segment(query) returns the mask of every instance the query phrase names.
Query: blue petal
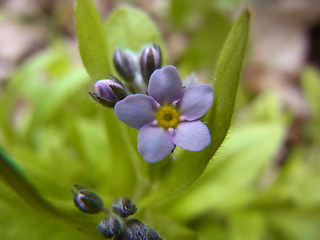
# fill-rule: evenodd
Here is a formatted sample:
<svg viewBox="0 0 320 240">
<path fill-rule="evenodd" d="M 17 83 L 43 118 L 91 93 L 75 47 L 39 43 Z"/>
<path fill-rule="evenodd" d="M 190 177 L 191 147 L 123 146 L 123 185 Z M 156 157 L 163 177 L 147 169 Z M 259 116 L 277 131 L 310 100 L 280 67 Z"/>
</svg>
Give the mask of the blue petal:
<svg viewBox="0 0 320 240">
<path fill-rule="evenodd" d="M 209 145 L 211 141 L 211 137 L 208 129 L 206 125 L 205 125 L 200 121 L 191 121 L 189 122 L 181 122 L 178 126 L 178 127 L 174 129 L 171 136 L 172 142 L 178 146 L 186 150 L 193 151 L 198 151 L 202 150 Z"/>
<path fill-rule="evenodd" d="M 166 66 L 161 69 L 155 70 L 151 76 L 148 87 L 148 94 L 154 98 L 158 103 L 163 104 L 171 104 L 175 101 L 180 99 L 181 95 L 182 87 L 182 82 L 178 71 L 175 67 L 170 65 L 171 66 Z"/>
<path fill-rule="evenodd" d="M 213 89 L 211 85 L 207 84 L 196 84 L 198 85 L 193 85 L 184 89 L 182 98 L 179 104 L 180 115 L 184 117 L 185 119 L 190 121 L 195 120 L 203 116 L 210 108 L 212 104 L 213 100 Z"/>
<path fill-rule="evenodd" d="M 151 163 L 160 161 L 164 158 L 174 149 L 174 145 L 170 138 L 170 133 L 166 130 L 157 126 L 153 126 L 152 124 L 147 124 L 140 129 L 138 137 L 138 149 L 139 153 L 143 156 L 144 160 Z"/>
<path fill-rule="evenodd" d="M 151 97 L 143 94 L 134 94 L 128 96 L 123 100 L 116 103 L 114 110 L 115 114 L 118 119 L 122 121 L 129 126 L 139 129 L 144 125 L 151 122 L 155 119 L 155 112 L 157 108 L 158 103 Z"/>
</svg>

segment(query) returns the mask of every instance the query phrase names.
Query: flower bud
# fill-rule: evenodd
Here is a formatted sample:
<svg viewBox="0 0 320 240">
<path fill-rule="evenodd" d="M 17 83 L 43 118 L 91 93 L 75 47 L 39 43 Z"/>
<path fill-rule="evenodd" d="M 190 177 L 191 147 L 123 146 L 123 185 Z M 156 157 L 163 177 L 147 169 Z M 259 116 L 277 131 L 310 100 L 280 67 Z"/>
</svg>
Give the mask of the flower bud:
<svg viewBox="0 0 320 240">
<path fill-rule="evenodd" d="M 113 204 L 112 207 L 114 213 L 121 217 L 127 217 L 135 213 L 137 209 L 136 207 L 129 198 L 125 197 L 121 197 L 121 198 L 116 199 Z"/>
<path fill-rule="evenodd" d="M 95 84 L 95 93 L 89 92 L 89 93 L 94 99 L 95 100 L 101 104 L 107 107 L 114 107 L 115 103 L 121 100 L 127 96 L 127 92 L 126 91 L 121 83 L 114 80 L 106 79 L 101 79 L 103 80 L 98 80 Z"/>
<path fill-rule="evenodd" d="M 74 184 L 74 190 L 71 190 L 73 197 L 74 202 L 75 204 L 82 212 L 94 214 L 95 213 L 99 213 L 103 208 L 103 202 L 102 200 L 97 194 L 90 190 L 82 186 L 76 184 L 75 186 Z"/>
<path fill-rule="evenodd" d="M 121 234 L 121 224 L 119 220 L 113 217 L 105 217 L 99 224 L 97 227 L 97 231 L 102 234 L 105 238 L 110 238 L 118 236 Z"/>
<path fill-rule="evenodd" d="M 135 74 L 137 71 L 137 61 L 135 56 L 129 52 L 126 52 L 120 49 L 116 49 L 113 56 L 113 62 L 116 69 L 119 74 L 125 81 L 129 82 L 133 82 L 135 78 Z"/>
<path fill-rule="evenodd" d="M 146 225 L 137 219 L 129 219 L 126 223 L 126 231 L 123 239 L 130 240 L 162 240 L 161 238 L 156 231 Z"/>
<path fill-rule="evenodd" d="M 148 84 L 151 75 L 156 69 L 161 68 L 162 64 L 162 57 L 160 47 L 156 45 L 152 45 L 145 48 L 143 50 L 140 56 L 140 64 L 141 72 L 143 79 L 146 84 Z"/>
<path fill-rule="evenodd" d="M 129 219 L 127 222 L 127 226 L 125 235 L 125 239 L 130 240 L 149 240 L 148 235 L 148 227 L 140 221 L 136 219 Z"/>
</svg>

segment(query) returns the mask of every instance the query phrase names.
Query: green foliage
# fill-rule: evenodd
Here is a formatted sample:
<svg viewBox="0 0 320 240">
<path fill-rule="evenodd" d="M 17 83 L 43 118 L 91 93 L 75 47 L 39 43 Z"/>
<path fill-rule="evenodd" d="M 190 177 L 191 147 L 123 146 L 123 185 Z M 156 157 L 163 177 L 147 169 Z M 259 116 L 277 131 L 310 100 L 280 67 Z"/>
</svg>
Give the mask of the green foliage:
<svg viewBox="0 0 320 240">
<path fill-rule="evenodd" d="M 16 73 L 0 106 L 3 111 L 1 126 L 5 131 L 2 144 L 27 174 L 25 178 L 10 163 L 4 153 L 1 159 L 3 180 L 31 205 L 40 212 L 45 213 L 55 220 L 65 222 L 71 227 L 79 228 L 93 237 L 91 230 L 100 217 L 88 217 L 84 223 L 77 220 L 79 213 L 75 209 L 67 215 L 63 211 L 73 205 L 68 192 L 74 183 L 89 185 L 101 194 L 106 203 L 110 203 L 115 197 L 127 195 L 135 200 L 140 200 L 141 215 L 148 219 L 145 212 L 149 204 L 172 196 L 188 186 L 199 177 L 213 154 L 221 143 L 229 127 L 247 39 L 249 19 L 249 15 L 245 12 L 231 32 L 227 43 L 221 54 L 222 64 L 218 65 L 217 77 L 223 81 L 233 83 L 221 85 L 230 89 L 233 102 L 224 113 L 229 119 L 223 130 L 224 134 L 216 144 L 215 149 L 198 154 L 197 161 L 193 160 L 193 153 L 182 152 L 166 169 L 164 165 L 153 165 L 145 163 L 136 150 L 136 131 L 127 127 L 115 118 L 112 110 L 97 110 L 99 106 L 87 103 L 89 99 L 78 93 L 85 92 L 89 80 L 82 71 L 75 71 L 65 49 L 58 45 L 31 60 Z M 109 68 L 105 63 L 111 64 L 113 50 L 117 47 L 130 48 L 137 52 L 144 44 L 152 42 L 164 46 L 158 30 L 144 13 L 127 7 L 116 10 L 108 19 L 103 30 L 96 10 L 90 1 L 76 1 L 76 26 L 82 60 L 91 78 L 95 80 L 104 77 Z M 8 122 L 14 112 L 15 106 L 21 97 L 32 104 L 26 110 L 27 122 L 17 129 Z M 241 51 L 230 67 L 237 69 L 227 79 L 223 76 L 227 70 L 223 63 L 230 57 L 227 49 L 240 42 L 237 46 Z M 173 222 L 181 231 L 173 233 L 164 233 L 170 239 L 188 238 L 195 239 L 195 233 L 186 229 L 177 222 Z M 39 82 L 41 69 L 46 69 L 48 76 L 44 83 Z M 154 222 L 158 225 L 165 217 L 159 217 Z M 223 99 L 216 88 L 216 99 Z M 9 97 L 13 101 L 7 105 Z M 209 129 L 217 127 L 209 124 Z M 91 39 L 94 31 L 96 38 Z M 126 31 L 120 30 L 126 25 Z M 59 172 L 59 178 L 54 177 Z M 215 115 L 214 111 L 209 115 Z"/>
<path fill-rule="evenodd" d="M 159 202 L 173 196 L 183 190 L 197 179 L 202 173 L 206 167 L 209 161 L 222 143 L 228 131 L 232 116 L 238 84 L 247 45 L 250 17 L 250 12 L 244 12 L 240 17 L 230 32 L 220 56 L 217 67 L 213 86 L 215 94 L 213 105 L 211 109 L 206 116 L 205 121 L 210 131 L 212 140 L 210 145 L 202 151 L 198 152 L 192 152 L 184 151 L 176 157 L 177 159 L 168 166 L 161 180 L 157 189 L 139 204 L 149 204 L 155 201 Z"/>
<path fill-rule="evenodd" d="M 178 218 L 182 220 L 187 219 L 192 217 L 196 217 L 213 209 L 224 212 L 234 208 L 239 208 L 250 202 L 252 192 L 252 188 L 251 184 L 256 180 L 263 170 L 270 166 L 270 160 L 275 156 L 279 149 L 279 146 L 284 139 L 285 125 L 280 121 L 271 123 L 252 123 L 247 126 L 241 126 L 241 130 L 235 127 L 223 146 L 223 151 L 215 159 L 216 163 L 211 165 L 204 177 L 197 182 L 191 192 L 175 203 L 171 212 Z M 200 199 L 202 204 L 194 204 Z M 244 171 L 247 174 L 243 175 Z"/>
<path fill-rule="evenodd" d="M 75 7 L 75 17 L 76 31 L 79 47 L 80 54 L 85 67 L 86 67 L 87 71 L 92 79 L 95 80 L 106 78 L 111 66 L 109 62 L 107 57 L 108 45 L 106 44 L 105 37 L 101 20 L 97 10 L 91 0 L 77 0 Z"/>
<path fill-rule="evenodd" d="M 219 9 L 222 5 L 233 1 L 214 1 L 219 7 L 212 9 L 207 8 L 213 1 L 171 1 L 171 19 L 173 27 L 195 34 L 179 60 L 179 69 L 186 72 L 202 68 L 211 70 L 217 60 L 213 82 L 215 96 L 213 106 L 204 119 L 211 133 L 212 141 L 210 146 L 200 152 L 190 152 L 178 149 L 171 156 L 159 163 L 153 164 L 146 163 L 137 151 L 137 130 L 128 127 L 116 119 L 112 109 L 106 109 L 95 103 L 87 94 L 92 86 L 92 80 L 106 78 L 108 73 L 115 74 L 112 64 L 112 53 L 118 47 L 139 51 L 145 44 L 156 43 L 163 49 L 166 64 L 168 56 L 159 30 L 146 14 L 135 8 L 123 7 L 114 10 L 105 22 L 101 21 L 97 10 L 90 0 L 77 0 L 75 11 L 76 30 L 82 61 L 91 79 L 86 74 L 83 68 L 75 63 L 64 42 L 55 42 L 45 50 L 30 58 L 15 72 L 0 97 L 0 145 L 6 151 L 0 150 L 0 224 L 5 230 L 0 239 L 103 239 L 95 232 L 95 227 L 105 214 L 90 215 L 79 212 L 72 202 L 71 189 L 74 183 L 88 186 L 100 195 L 107 207 L 111 206 L 113 199 L 122 196 L 129 196 L 136 204 L 139 210 L 135 216 L 158 231 L 164 239 L 209 240 L 213 239 L 248 240 L 263 239 L 300 240 L 316 240 L 320 238 L 319 225 L 320 194 L 315 190 L 320 180 L 319 147 L 319 101 L 320 81 L 319 72 L 309 67 L 303 71 L 301 78 L 304 93 L 309 104 L 312 120 L 304 124 L 304 137 L 309 141 L 293 146 L 284 164 L 275 160 L 286 138 L 290 117 L 282 108 L 278 97 L 270 93 L 262 93 L 255 99 L 245 102 L 233 118 L 241 71 L 247 47 L 251 12 L 244 11 L 226 37 L 230 27 L 229 21 Z M 202 14 L 205 22 L 199 29 L 187 25 Z M 217 50 L 227 38 L 219 55 Z M 234 123 L 228 133 L 232 118 Z"/>
</svg>

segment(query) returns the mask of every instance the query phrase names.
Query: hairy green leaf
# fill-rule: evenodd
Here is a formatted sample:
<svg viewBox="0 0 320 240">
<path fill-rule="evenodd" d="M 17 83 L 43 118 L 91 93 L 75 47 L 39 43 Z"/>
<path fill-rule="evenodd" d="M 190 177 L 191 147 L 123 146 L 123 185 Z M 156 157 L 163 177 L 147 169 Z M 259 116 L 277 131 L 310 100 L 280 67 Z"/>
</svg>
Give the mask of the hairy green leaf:
<svg viewBox="0 0 320 240">
<path fill-rule="evenodd" d="M 110 66 L 107 57 L 107 47 L 100 17 L 98 12 L 91 0 L 76 0 L 75 9 L 75 18 L 76 32 L 78 41 L 79 49 L 83 63 L 88 73 L 93 80 L 96 80 L 105 78 L 109 72 Z"/>
<path fill-rule="evenodd" d="M 183 190 L 195 181 L 202 173 L 206 167 L 209 161 L 222 143 L 228 131 L 232 118 L 237 90 L 248 40 L 250 17 L 250 11 L 245 11 L 239 18 L 229 34 L 221 53 L 218 61 L 213 85 L 215 94 L 213 105 L 207 115 L 205 121 L 210 131 L 212 140 L 210 145 L 202 151 L 198 152 L 194 152 L 184 151 L 167 167 L 165 176 L 163 176 L 159 184 L 157 191 L 153 191 L 148 197 L 142 200 L 141 205 L 155 202 L 159 202 L 173 196 L 177 193 Z"/>
</svg>

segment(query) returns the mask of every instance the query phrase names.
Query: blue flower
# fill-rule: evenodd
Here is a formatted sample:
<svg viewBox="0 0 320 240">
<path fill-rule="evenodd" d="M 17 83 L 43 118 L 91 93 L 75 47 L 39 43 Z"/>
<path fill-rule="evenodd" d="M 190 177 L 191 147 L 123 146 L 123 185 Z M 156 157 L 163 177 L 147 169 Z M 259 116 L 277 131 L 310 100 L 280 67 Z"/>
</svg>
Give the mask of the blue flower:
<svg viewBox="0 0 320 240">
<path fill-rule="evenodd" d="M 154 71 L 150 78 L 148 88 L 148 95 L 140 94 L 133 94 L 118 102 L 115 106 L 115 113 L 118 118 L 129 126 L 140 129 L 138 136 L 138 150 L 146 162 L 157 162 L 164 158 L 177 146 L 190 151 L 200 151 L 209 145 L 211 141 L 210 133 L 206 125 L 199 120 L 211 107 L 213 99 L 213 88 L 208 84 L 197 84 L 184 88 L 178 71 L 174 66 L 166 66 L 161 69 Z"/>
</svg>

